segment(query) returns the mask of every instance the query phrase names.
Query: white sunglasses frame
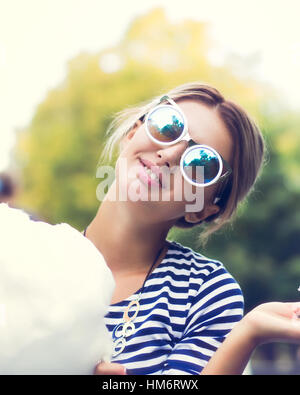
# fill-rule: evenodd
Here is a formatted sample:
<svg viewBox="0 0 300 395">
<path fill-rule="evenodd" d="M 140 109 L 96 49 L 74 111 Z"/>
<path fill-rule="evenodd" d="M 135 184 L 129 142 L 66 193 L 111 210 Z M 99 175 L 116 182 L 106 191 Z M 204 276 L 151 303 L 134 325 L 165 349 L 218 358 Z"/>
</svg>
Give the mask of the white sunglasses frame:
<svg viewBox="0 0 300 395">
<path fill-rule="evenodd" d="M 167 101 L 171 104 L 159 104 L 152 109 L 147 113 L 145 120 L 145 127 L 148 137 L 156 144 L 160 146 L 168 146 L 173 145 L 180 141 L 193 141 L 188 131 L 188 123 L 186 118 L 180 107 L 176 103 L 173 99 L 165 95 L 161 98 L 159 103 L 163 101 Z M 216 150 L 209 146 L 201 144 L 196 144 L 189 147 L 185 150 L 181 157 L 180 164 L 181 173 L 186 181 L 191 184 L 197 187 L 206 187 L 212 185 L 216 183 L 222 178 L 228 175 L 229 170 L 222 177 L 221 175 L 223 171 L 223 162 L 224 160 Z M 170 108 L 170 105 L 176 109 L 179 113 L 183 119 L 184 123 L 184 128 L 180 136 L 176 140 L 169 142 L 161 142 L 154 138 L 150 132 L 148 126 L 148 122 L 149 118 L 153 112 L 160 108 L 164 108 L 165 107 Z M 200 148 L 204 148 L 209 150 L 214 153 L 217 158 L 219 162 L 219 170 L 217 174 L 214 179 L 207 183 L 198 183 L 191 180 L 185 173 L 183 164 L 184 160 L 184 156 L 191 151 Z M 221 199 L 218 197 L 214 199 L 214 204 Z"/>
</svg>

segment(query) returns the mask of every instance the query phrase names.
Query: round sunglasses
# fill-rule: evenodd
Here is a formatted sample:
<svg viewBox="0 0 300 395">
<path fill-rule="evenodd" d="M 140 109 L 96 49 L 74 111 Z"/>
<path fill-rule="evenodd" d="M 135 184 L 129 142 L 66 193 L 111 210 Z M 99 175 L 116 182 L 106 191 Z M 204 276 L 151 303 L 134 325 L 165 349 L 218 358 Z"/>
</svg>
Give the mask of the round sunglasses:
<svg viewBox="0 0 300 395">
<path fill-rule="evenodd" d="M 185 180 L 191 184 L 199 187 L 208 186 L 226 178 L 232 173 L 232 169 L 228 163 L 216 150 L 209 146 L 197 143 L 192 140 L 188 132 L 188 126 L 186 117 L 178 105 L 172 99 L 167 96 L 163 96 L 160 100 L 159 104 L 147 113 L 145 120 L 145 125 L 146 131 L 150 139 L 155 143 L 161 146 L 167 146 L 172 145 L 182 140 L 188 141 L 188 147 L 181 156 L 180 165 L 181 172 Z M 168 104 L 160 104 L 166 102 Z"/>
</svg>

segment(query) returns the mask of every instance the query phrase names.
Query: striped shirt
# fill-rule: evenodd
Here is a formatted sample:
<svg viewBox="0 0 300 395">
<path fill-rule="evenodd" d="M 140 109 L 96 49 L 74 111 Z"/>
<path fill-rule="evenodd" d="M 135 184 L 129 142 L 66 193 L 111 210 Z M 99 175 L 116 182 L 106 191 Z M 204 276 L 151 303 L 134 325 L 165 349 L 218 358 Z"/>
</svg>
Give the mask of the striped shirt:
<svg viewBox="0 0 300 395">
<path fill-rule="evenodd" d="M 112 362 L 117 362 L 126 367 L 128 374 L 142 375 L 161 374 L 173 375 L 178 374 L 199 374 L 210 358 L 225 338 L 236 322 L 242 318 L 244 305 L 241 289 L 233 277 L 228 272 L 221 262 L 210 259 L 177 242 L 169 242 L 169 248 L 163 260 L 153 271 L 147 279 L 140 301 L 140 309 L 137 316 L 134 320 L 135 332 L 126 338 L 126 345 L 122 353 L 112 358 Z M 105 321 L 108 330 L 112 333 L 114 328 L 122 322 L 123 313 L 131 301 L 137 298 L 140 289 L 135 294 L 120 302 L 110 305 Z"/>
</svg>

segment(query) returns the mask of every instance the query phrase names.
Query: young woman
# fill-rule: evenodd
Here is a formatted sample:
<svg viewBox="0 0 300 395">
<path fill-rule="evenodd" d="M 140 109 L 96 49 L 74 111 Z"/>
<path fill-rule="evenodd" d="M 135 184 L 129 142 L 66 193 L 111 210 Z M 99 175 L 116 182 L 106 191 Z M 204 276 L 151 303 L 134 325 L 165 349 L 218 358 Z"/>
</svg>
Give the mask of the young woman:
<svg viewBox="0 0 300 395">
<path fill-rule="evenodd" d="M 119 148 L 115 179 L 92 222 L 85 230 L 85 234 L 102 253 L 115 278 L 116 286 L 106 319 L 107 326 L 113 337 L 112 361 L 101 361 L 95 369 L 95 374 L 233 374 L 242 372 L 255 346 L 266 339 L 300 340 L 300 326 L 294 318 L 298 308 L 298 304 L 267 304 L 255 309 L 243 319 L 243 297 L 239 286 L 221 262 L 206 257 L 178 243 L 167 241 L 168 232 L 173 226 L 184 227 L 198 226 L 203 239 L 232 218 L 239 204 L 247 195 L 253 186 L 263 162 L 264 144 L 260 131 L 243 109 L 226 99 L 214 88 L 198 83 L 190 83 L 178 87 L 142 106 L 124 111 L 113 124 L 105 153 L 111 153 L 115 146 Z"/>
</svg>

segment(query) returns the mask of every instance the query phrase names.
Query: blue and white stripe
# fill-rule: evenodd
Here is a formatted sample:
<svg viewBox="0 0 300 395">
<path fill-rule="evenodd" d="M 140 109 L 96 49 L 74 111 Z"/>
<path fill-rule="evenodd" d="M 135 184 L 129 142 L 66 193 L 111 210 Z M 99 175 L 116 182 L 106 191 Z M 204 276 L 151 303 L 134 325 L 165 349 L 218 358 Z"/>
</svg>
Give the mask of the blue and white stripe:
<svg viewBox="0 0 300 395">
<path fill-rule="evenodd" d="M 136 330 L 134 334 L 126 339 L 126 346 L 122 353 L 113 358 L 111 362 L 118 362 L 125 366 L 130 374 L 148 375 L 153 374 L 199 374 L 210 358 L 225 338 L 236 322 L 242 318 L 244 304 L 241 290 L 234 278 L 230 275 L 221 262 L 210 259 L 176 242 L 169 242 L 170 246 L 164 259 L 148 278 L 140 302 L 140 311 L 134 321 Z M 110 332 L 122 321 L 123 314 L 130 301 L 137 298 L 138 291 L 122 302 L 111 305 L 105 319 L 106 324 Z"/>
</svg>

